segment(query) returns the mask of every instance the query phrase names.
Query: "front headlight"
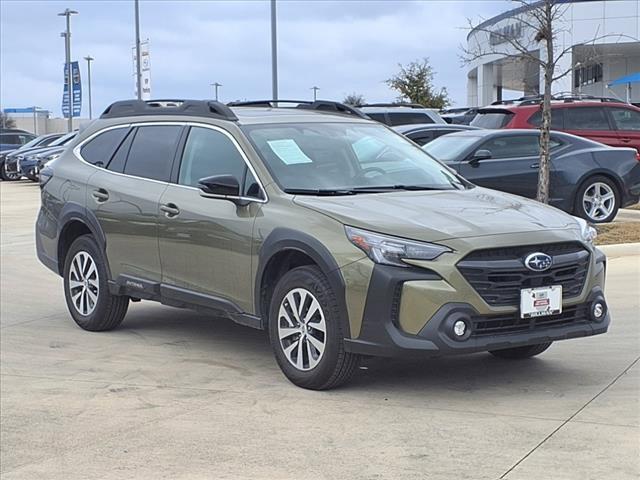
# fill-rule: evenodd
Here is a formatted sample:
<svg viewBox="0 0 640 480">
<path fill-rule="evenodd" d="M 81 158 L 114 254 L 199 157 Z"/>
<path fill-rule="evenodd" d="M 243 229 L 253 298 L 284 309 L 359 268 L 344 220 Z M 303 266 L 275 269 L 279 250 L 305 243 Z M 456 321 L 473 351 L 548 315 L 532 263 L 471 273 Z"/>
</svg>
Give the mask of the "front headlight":
<svg viewBox="0 0 640 480">
<path fill-rule="evenodd" d="M 574 217 L 574 218 L 580 227 L 581 232 L 581 236 L 584 241 L 590 244 L 593 244 L 597 236 L 597 230 L 586 222 L 585 220 L 579 217 Z"/>
<path fill-rule="evenodd" d="M 442 254 L 448 252 L 453 252 L 450 248 L 444 246 L 428 243 L 419 242 L 372 232 L 348 226 L 345 226 L 345 231 L 348 238 L 354 245 L 362 250 L 372 260 L 376 263 L 404 267 L 410 266 L 402 260 L 408 259 L 415 260 L 434 260 Z"/>
</svg>

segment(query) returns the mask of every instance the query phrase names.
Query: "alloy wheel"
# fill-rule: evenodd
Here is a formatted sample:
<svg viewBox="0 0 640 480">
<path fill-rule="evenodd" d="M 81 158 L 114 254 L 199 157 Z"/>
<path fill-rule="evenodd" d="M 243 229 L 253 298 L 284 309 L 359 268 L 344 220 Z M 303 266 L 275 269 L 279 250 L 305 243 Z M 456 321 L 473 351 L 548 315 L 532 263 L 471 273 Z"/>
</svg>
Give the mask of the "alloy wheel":
<svg viewBox="0 0 640 480">
<path fill-rule="evenodd" d="M 98 301 L 99 289 L 99 279 L 98 272 L 94 259 L 85 251 L 80 251 L 73 258 L 69 272 L 69 291 L 72 303 L 77 312 L 84 316 L 90 315 L 94 310 Z"/>
<path fill-rule="evenodd" d="M 602 182 L 595 182 L 586 189 L 583 195 L 583 208 L 587 216 L 594 221 L 600 221 L 609 217 L 615 209 L 615 194 L 610 186 Z"/>
<path fill-rule="evenodd" d="M 5 178 L 10 181 L 20 180 L 20 174 L 16 172 L 8 172 L 6 162 L 2 164 L 3 176 L 3 178 Z"/>
<path fill-rule="evenodd" d="M 296 288 L 289 291 L 280 304 L 278 316 L 278 334 L 282 350 L 289 363 L 299 370 L 308 371 L 317 366 L 324 354 L 326 345 L 326 324 L 323 310 L 315 296 L 309 291 L 303 288 Z"/>
</svg>

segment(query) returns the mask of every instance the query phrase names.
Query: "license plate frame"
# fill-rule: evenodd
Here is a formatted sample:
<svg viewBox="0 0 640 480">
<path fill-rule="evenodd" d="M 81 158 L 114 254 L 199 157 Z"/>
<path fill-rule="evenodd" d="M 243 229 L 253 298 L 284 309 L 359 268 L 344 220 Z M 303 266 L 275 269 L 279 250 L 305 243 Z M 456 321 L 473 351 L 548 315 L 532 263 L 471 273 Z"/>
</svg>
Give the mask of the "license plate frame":
<svg viewBox="0 0 640 480">
<path fill-rule="evenodd" d="M 528 319 L 548 316 L 562 313 L 562 285 L 554 285 L 550 286 L 522 289 L 520 291 L 520 317 L 523 319 Z"/>
</svg>

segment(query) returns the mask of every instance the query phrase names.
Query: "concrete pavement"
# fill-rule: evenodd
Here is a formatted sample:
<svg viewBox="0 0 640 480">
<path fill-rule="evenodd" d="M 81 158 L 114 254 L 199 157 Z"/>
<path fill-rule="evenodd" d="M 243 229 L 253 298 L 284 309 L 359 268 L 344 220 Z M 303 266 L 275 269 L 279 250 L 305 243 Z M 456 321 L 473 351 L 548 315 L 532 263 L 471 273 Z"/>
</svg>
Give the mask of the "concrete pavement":
<svg viewBox="0 0 640 480">
<path fill-rule="evenodd" d="M 265 334 L 227 322 L 148 302 L 132 304 L 123 326 L 111 332 L 89 333 L 77 328 L 66 311 L 60 279 L 38 263 L 34 253 L 33 226 L 38 204 L 39 188 L 30 182 L 0 183 L 1 270 L 0 293 L 0 476 L 4 479 L 166 478 L 175 479 L 406 479 L 613 480 L 638 479 L 640 470 L 640 257 L 620 250 L 612 254 L 608 266 L 607 296 L 613 315 L 613 326 L 605 336 L 559 342 L 538 358 L 512 363 L 481 354 L 433 360 L 367 360 L 350 385 L 331 392 L 311 392 L 294 387 L 279 372 Z"/>
</svg>

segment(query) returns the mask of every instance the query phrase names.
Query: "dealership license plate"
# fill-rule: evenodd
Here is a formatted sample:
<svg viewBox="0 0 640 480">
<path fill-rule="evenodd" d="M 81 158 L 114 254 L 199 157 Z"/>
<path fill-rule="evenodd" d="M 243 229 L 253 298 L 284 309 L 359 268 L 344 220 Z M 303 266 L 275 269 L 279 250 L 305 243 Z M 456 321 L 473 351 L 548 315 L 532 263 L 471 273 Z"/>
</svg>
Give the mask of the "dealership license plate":
<svg viewBox="0 0 640 480">
<path fill-rule="evenodd" d="M 558 314 L 562 312 L 562 285 L 545 287 L 525 289 L 521 290 L 520 310 L 521 314 L 521 318 L 531 318 Z"/>
</svg>

